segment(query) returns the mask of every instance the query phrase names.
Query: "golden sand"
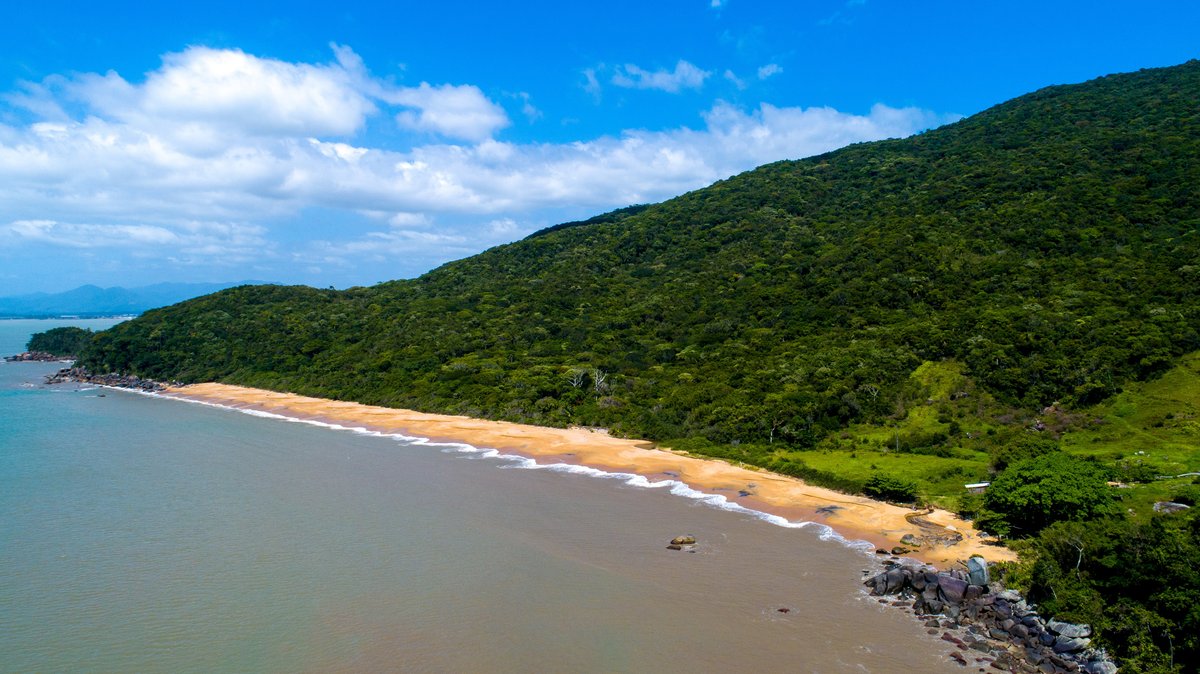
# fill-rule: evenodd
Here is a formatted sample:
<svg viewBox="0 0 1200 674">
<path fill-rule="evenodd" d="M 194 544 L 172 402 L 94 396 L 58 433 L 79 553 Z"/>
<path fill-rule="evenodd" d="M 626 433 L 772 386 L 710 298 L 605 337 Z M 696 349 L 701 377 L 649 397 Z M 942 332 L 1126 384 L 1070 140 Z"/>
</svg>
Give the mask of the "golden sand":
<svg viewBox="0 0 1200 674">
<path fill-rule="evenodd" d="M 801 480 L 747 467 L 656 448 L 648 442 L 610 437 L 607 433 L 579 428 L 561 429 L 357 404 L 222 384 L 210 383 L 169 388 L 166 395 L 238 408 L 256 409 L 281 415 L 468 444 L 532 458 L 573 463 L 608 471 L 638 474 L 651 479 L 675 478 L 702 492 L 720 494 L 747 507 L 798 521 L 816 521 L 827 525 L 846 538 L 868 540 L 878 548 L 890 550 L 908 533 L 923 543 L 907 556 L 945 568 L 979 553 L 991 562 L 1016 558 L 1010 550 L 986 543 L 969 522 L 945 510 L 919 511 L 806 484 Z"/>
</svg>

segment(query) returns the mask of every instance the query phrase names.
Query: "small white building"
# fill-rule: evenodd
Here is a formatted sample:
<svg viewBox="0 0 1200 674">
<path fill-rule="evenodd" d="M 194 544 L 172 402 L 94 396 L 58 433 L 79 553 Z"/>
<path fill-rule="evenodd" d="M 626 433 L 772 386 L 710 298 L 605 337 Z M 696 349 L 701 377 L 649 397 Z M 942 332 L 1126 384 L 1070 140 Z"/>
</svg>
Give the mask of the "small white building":
<svg viewBox="0 0 1200 674">
<path fill-rule="evenodd" d="M 964 484 L 965 489 L 971 494 L 981 494 L 985 492 L 987 487 L 990 485 L 990 482 L 981 482 L 977 483 Z"/>
</svg>

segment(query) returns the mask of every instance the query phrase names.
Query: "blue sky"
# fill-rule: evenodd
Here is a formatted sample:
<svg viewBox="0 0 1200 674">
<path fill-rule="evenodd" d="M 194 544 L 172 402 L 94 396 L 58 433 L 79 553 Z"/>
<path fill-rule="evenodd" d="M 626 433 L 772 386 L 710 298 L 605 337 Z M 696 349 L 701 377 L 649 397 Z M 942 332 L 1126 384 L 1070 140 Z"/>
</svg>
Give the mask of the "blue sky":
<svg viewBox="0 0 1200 674">
<path fill-rule="evenodd" d="M 887 2 L 880 0 L 753 2 L 746 0 L 578 3 L 243 2 L 9 3 L 0 32 L 0 295 L 63 290 L 85 283 L 132 286 L 164 281 L 262 280 L 343 287 L 408 277 L 557 222 L 584 217 L 632 203 L 658 201 L 770 161 L 802 157 L 860 141 L 908 135 L 974 113 L 1039 87 L 1200 58 L 1200 2 Z"/>
</svg>

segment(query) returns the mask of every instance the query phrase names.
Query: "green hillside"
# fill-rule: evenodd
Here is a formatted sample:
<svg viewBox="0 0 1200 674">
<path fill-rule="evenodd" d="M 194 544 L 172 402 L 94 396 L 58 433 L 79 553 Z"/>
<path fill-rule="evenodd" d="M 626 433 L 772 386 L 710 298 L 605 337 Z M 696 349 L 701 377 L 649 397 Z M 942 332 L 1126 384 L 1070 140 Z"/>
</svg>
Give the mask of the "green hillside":
<svg viewBox="0 0 1200 674">
<path fill-rule="evenodd" d="M 996 531 L 1027 538 L 1027 565 L 1011 570 L 1011 580 L 1055 613 L 1092 623 L 1135 671 L 1179 671 L 1200 659 L 1200 583 L 1179 561 L 1200 553 L 1200 517 L 1152 515 L 1155 500 L 1200 500 L 1200 486 L 1180 475 L 1200 468 L 1200 60 L 1179 66 L 1110 76 L 1078 85 L 1050 87 L 912 138 L 857 145 L 808 159 L 770 164 L 660 204 L 634 207 L 555 227 L 407 280 L 342 291 L 248 285 L 156 310 L 97 335 L 80 360 L 87 367 L 160 379 L 217 381 L 376 404 L 548 425 L 596 425 L 697 453 L 740 461 L 838 488 L 903 500 L 918 498 L 973 514 Z M 994 477 L 1007 491 L 970 498 L 962 484 Z M 1104 479 L 1136 486 L 1110 490 Z"/>
<path fill-rule="evenodd" d="M 912 373 L 925 361 L 955 360 L 969 379 L 1004 405 L 1035 410 L 1054 402 L 1092 404 L 1119 392 L 1124 383 L 1156 376 L 1199 345 L 1200 118 L 1200 62 L 1182 66 L 1103 78 L 1081 85 L 1048 88 L 911 139 L 863 144 L 805 160 L 771 164 L 661 204 L 550 231 L 439 268 L 417 279 L 340 292 L 288 287 L 242 287 L 148 313 L 103 334 L 83 360 L 92 367 L 188 381 L 215 380 L 374 403 L 552 425 L 585 424 L 658 440 L 701 438 L 720 445 L 769 444 L 812 449 L 833 431 L 892 418 L 913 391 Z"/>
</svg>

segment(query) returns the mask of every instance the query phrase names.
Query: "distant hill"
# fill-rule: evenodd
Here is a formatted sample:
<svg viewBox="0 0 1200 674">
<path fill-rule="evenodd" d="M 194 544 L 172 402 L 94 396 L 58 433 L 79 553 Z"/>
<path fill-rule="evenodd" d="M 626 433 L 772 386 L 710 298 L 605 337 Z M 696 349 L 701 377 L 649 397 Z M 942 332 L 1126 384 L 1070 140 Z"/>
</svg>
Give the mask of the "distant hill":
<svg viewBox="0 0 1200 674">
<path fill-rule="evenodd" d="M 60 293 L 38 293 L 16 296 L 0 297 L 0 317 L 15 317 L 30 318 L 72 316 L 87 317 L 140 314 L 147 310 L 172 304 L 236 286 L 262 283 L 256 280 L 224 283 L 163 283 L 133 288 L 114 287 L 103 288 L 93 285 L 86 285 Z"/>
</svg>

